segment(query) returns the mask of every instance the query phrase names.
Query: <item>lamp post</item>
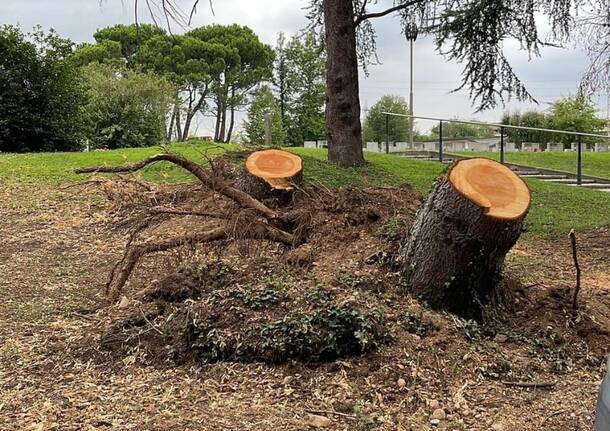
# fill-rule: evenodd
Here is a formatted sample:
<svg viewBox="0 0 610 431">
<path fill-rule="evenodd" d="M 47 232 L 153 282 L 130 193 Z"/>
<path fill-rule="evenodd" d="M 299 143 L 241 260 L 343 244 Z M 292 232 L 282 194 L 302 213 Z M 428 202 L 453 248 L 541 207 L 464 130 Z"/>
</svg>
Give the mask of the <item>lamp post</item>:
<svg viewBox="0 0 610 431">
<path fill-rule="evenodd" d="M 413 149 L 414 147 L 414 123 L 413 112 L 414 114 L 413 105 L 413 46 L 414 42 L 417 38 L 418 34 L 418 27 L 413 23 L 409 23 L 405 28 L 405 35 L 407 40 L 410 44 L 410 88 L 409 107 L 410 119 L 409 142 L 410 148 Z"/>
</svg>

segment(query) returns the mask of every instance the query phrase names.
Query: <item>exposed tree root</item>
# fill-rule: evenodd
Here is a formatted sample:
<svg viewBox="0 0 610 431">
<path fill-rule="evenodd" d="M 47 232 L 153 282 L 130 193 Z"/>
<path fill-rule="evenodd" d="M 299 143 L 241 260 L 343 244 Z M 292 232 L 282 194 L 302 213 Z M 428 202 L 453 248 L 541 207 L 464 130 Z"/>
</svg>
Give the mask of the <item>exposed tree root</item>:
<svg viewBox="0 0 610 431">
<path fill-rule="evenodd" d="M 179 155 L 173 154 L 166 153 L 153 156 L 132 165 L 114 166 L 105 166 L 91 167 L 76 169 L 75 173 L 79 174 L 92 173 L 110 173 L 135 172 L 153 163 L 160 161 L 167 161 L 175 164 L 190 172 L 205 185 L 233 200 L 242 207 L 252 209 L 270 220 L 277 221 L 284 221 L 282 216 L 259 201 L 246 193 L 231 186 L 223 179 L 211 176 L 199 165 Z"/>
<path fill-rule="evenodd" d="M 301 213 L 291 212 L 280 212 L 270 208 L 248 194 L 230 185 L 223 174 L 216 171 L 211 161 L 211 171 L 179 155 L 166 153 L 156 155 L 134 164 L 121 166 L 101 166 L 76 169 L 75 173 L 114 173 L 135 172 L 155 162 L 166 161 L 177 165 L 190 172 L 204 185 L 212 190 L 221 194 L 235 202 L 241 210 L 236 218 L 217 227 L 201 232 L 159 242 L 148 242 L 133 244 L 140 233 L 149 227 L 157 216 L 179 216 L 194 215 L 218 220 L 228 218 L 220 214 L 206 212 L 184 211 L 175 209 L 157 208 L 150 210 L 150 216 L 136 227 L 130 236 L 123 257 L 112 270 L 106 288 L 106 292 L 112 301 L 118 300 L 127 281 L 141 257 L 148 254 L 173 249 L 185 244 L 198 244 L 224 240 L 256 239 L 282 243 L 292 248 L 304 241 L 307 229 L 305 225 L 308 218 Z M 285 228 L 295 233 L 286 232 Z"/>
<path fill-rule="evenodd" d="M 179 247 L 186 244 L 198 244 L 230 239 L 235 236 L 225 227 L 218 227 L 202 232 L 188 235 L 160 242 L 146 243 L 128 246 L 123 257 L 112 272 L 107 287 L 107 291 L 109 296 L 112 301 L 117 301 L 119 298 L 124 286 L 129 278 L 140 258 L 148 254 L 165 251 Z M 282 243 L 289 246 L 293 246 L 295 239 L 293 235 L 264 223 L 256 223 L 246 231 L 235 233 L 240 235 L 240 238 L 259 239 Z"/>
<path fill-rule="evenodd" d="M 216 228 L 211 230 L 200 233 L 185 236 L 161 242 L 139 244 L 127 248 L 123 258 L 119 264 L 120 268 L 118 271 L 113 271 L 108 286 L 108 293 L 112 301 L 118 300 L 124 286 L 140 258 L 147 254 L 164 251 L 178 247 L 182 245 L 216 241 L 227 238 L 227 234 L 225 228 Z"/>
</svg>

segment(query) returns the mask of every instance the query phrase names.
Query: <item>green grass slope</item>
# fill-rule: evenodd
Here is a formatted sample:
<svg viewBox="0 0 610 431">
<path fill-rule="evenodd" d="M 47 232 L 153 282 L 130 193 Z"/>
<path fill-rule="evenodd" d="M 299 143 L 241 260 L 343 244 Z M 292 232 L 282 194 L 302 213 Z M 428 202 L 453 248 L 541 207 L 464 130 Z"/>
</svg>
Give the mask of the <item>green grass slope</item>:
<svg viewBox="0 0 610 431">
<path fill-rule="evenodd" d="M 576 173 L 577 169 L 577 153 L 573 152 L 508 152 L 504 154 L 506 162 L 535 167 L 551 169 L 572 173 Z M 583 174 L 606 178 L 610 178 L 610 153 L 603 153 L 583 152 Z M 487 157 L 495 160 L 499 160 L 499 152 L 462 152 L 457 154 L 462 154 L 473 157 Z"/>
<path fill-rule="evenodd" d="M 446 166 L 436 162 L 411 160 L 391 155 L 366 153 L 369 164 L 362 168 L 341 169 L 326 161 L 326 151 L 318 149 L 290 148 L 289 150 L 303 157 L 305 168 L 304 177 L 306 182 L 317 182 L 331 188 L 350 185 L 363 186 L 392 186 L 409 183 L 425 194 L 439 175 L 446 170 Z M 610 193 L 542 182 L 537 180 L 527 180 L 535 198 L 525 226 L 531 234 L 549 236 L 564 234 L 571 229 L 586 229 L 610 224 Z M 157 147 L 81 153 L 54 153 L 0 154 L 0 184 L 28 183 L 61 184 L 83 180 L 82 176 L 74 175 L 73 170 L 77 167 L 107 164 L 114 165 L 138 161 L 163 150 Z M 217 155 L 237 147 L 233 145 L 216 144 L 193 141 L 188 143 L 171 145 L 170 150 L 197 161 L 204 161 L 206 156 Z M 158 163 L 143 170 L 142 175 L 145 180 L 168 182 L 178 182 L 190 180 L 189 174 L 174 166 L 166 163 Z"/>
</svg>

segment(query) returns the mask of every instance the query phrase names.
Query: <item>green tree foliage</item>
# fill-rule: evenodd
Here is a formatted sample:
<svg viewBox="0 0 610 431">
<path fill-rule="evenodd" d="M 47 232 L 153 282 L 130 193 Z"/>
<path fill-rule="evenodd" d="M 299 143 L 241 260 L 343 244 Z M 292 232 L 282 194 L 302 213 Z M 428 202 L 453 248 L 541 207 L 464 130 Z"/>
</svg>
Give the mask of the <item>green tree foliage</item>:
<svg viewBox="0 0 610 431">
<path fill-rule="evenodd" d="M 589 100 L 580 96 L 566 98 L 556 101 L 552 104 L 550 109 L 549 124 L 552 129 L 590 133 L 596 133 L 601 131 L 607 123 L 606 121 L 601 119 L 597 116 L 596 109 Z M 567 144 L 575 141 L 575 137 L 570 135 L 556 136 L 556 140 Z M 594 142 L 594 139 L 586 139 L 587 142 Z"/>
<path fill-rule="evenodd" d="M 167 138 L 174 136 L 178 141 L 187 139 L 195 116 L 210 109 L 210 105 L 215 106 L 216 126 L 215 140 L 229 142 L 234 130 L 236 109 L 246 104 L 252 91 L 263 81 L 271 77 L 273 52 L 270 47 L 262 43 L 251 29 L 236 25 L 225 26 L 215 25 L 198 28 L 183 35 L 169 35 L 163 30 L 155 26 L 141 24 L 137 25 L 117 25 L 99 30 L 94 35 L 96 43 L 82 45 L 73 56 L 74 64 L 83 65 L 93 62 L 124 65 L 133 70 L 143 69 L 165 77 L 176 85 L 176 90 Z"/>
<path fill-rule="evenodd" d="M 291 89 L 288 81 L 289 67 L 287 56 L 286 38 L 284 33 L 280 32 L 276 41 L 275 56 L 273 67 L 273 71 L 272 82 L 276 90 L 279 105 L 281 113 L 282 121 L 286 127 L 287 114 L 288 106 Z"/>
<path fill-rule="evenodd" d="M 265 117 L 268 113 L 271 118 L 271 128 L 272 144 L 276 146 L 283 145 L 286 139 L 286 133 L 283 127 L 280 108 L 270 88 L 266 86 L 262 86 L 256 93 L 248 111 L 248 119 L 245 123 L 245 131 L 249 141 L 254 144 L 261 144 L 265 143 Z"/>
<path fill-rule="evenodd" d="M 523 113 L 517 112 L 510 114 L 507 113 L 503 115 L 502 124 L 512 125 L 535 128 L 551 128 L 550 122 L 547 114 L 539 111 L 527 111 Z M 544 144 L 554 141 L 551 133 L 533 130 L 506 128 L 505 132 L 511 142 L 520 145 L 524 142 L 534 142 Z"/>
<path fill-rule="evenodd" d="M 505 114 L 501 123 L 505 124 L 536 128 L 540 128 L 591 133 L 599 133 L 607 123 L 597 116 L 595 107 L 585 98 L 581 96 L 575 96 L 558 100 L 554 102 L 548 112 L 532 111 L 520 113 Z M 561 142 L 567 145 L 576 141 L 576 136 L 542 131 L 506 128 L 506 133 L 511 141 L 520 144 L 524 142 L 534 142 L 544 144 L 552 142 Z M 583 142 L 593 142 L 596 140 L 587 138 Z"/>
<path fill-rule="evenodd" d="M 4 25 L 0 30 L 0 151 L 51 151 L 80 149 L 84 128 L 81 116 L 85 93 L 79 69 L 71 62 L 65 60 L 72 54 L 73 44 L 69 40 L 60 38 L 53 30 L 45 34 L 39 27 L 31 35 L 24 35 L 19 28 Z"/>
<path fill-rule="evenodd" d="M 134 61 L 146 70 L 152 71 L 165 77 L 176 85 L 177 89 L 174 99 L 174 106 L 169 129 L 168 140 L 174 130 L 178 140 L 187 140 L 192 122 L 196 114 L 205 110 L 207 106 L 207 99 L 211 94 L 213 86 L 217 82 L 227 63 L 236 60 L 235 52 L 218 43 L 210 43 L 188 35 L 184 36 L 175 35 L 171 36 L 160 35 L 152 38 L 143 45 L 136 56 Z"/>
<path fill-rule="evenodd" d="M 271 78 L 274 58 L 274 53 L 271 47 L 261 42 L 258 37 L 250 28 L 234 24 L 229 26 L 213 25 L 198 28 L 191 31 L 187 35 L 207 43 L 223 45 L 230 53 L 225 59 L 224 68 L 215 78 L 212 88 L 214 99 L 216 119 L 215 134 L 215 141 L 226 142 L 231 140 L 235 122 L 235 112 L 237 108 L 244 105 L 255 88 L 262 82 Z"/>
<path fill-rule="evenodd" d="M 144 43 L 153 38 L 158 36 L 162 36 L 166 34 L 164 30 L 154 25 L 148 24 L 135 24 L 127 25 L 120 24 L 98 30 L 94 35 L 94 38 L 99 45 L 104 45 L 108 46 L 108 42 L 113 42 L 119 45 L 121 54 L 124 60 L 127 64 L 131 64 L 135 56 Z"/>
<path fill-rule="evenodd" d="M 461 123 L 446 121 L 448 122 L 443 122 L 443 138 L 449 139 L 472 138 L 489 138 L 494 136 L 494 130 L 488 126 L 484 125 Z M 432 135 L 435 137 L 439 137 L 440 125 L 435 125 L 431 130 Z"/>
<path fill-rule="evenodd" d="M 409 108 L 408 104 L 404 98 L 396 95 L 385 95 L 376 103 L 371 107 L 364 121 L 363 136 L 365 142 L 386 142 L 386 117 L 382 112 L 389 112 L 407 115 L 409 114 Z M 389 142 L 404 142 L 408 140 L 410 119 L 403 117 L 389 116 L 388 120 L 389 124 Z"/>
<path fill-rule="evenodd" d="M 72 61 L 79 66 L 83 66 L 94 62 L 101 63 L 112 63 L 118 65 L 125 63 L 122 55 L 120 43 L 109 40 L 104 40 L 96 44 L 82 44 L 76 49 L 72 56 Z"/>
<path fill-rule="evenodd" d="M 322 138 L 325 134 L 325 115 L 324 111 L 326 94 L 325 72 L 326 62 L 326 56 L 323 42 L 319 40 L 312 31 L 301 37 L 294 37 L 286 44 L 283 53 L 278 43 L 277 56 L 278 60 L 284 56 L 283 72 L 280 64 L 276 61 L 276 76 L 284 75 L 284 89 L 281 83 L 277 88 L 279 98 L 280 108 L 284 105 L 283 113 L 284 127 L 287 131 L 288 137 L 288 142 L 294 145 L 302 145 L 305 140 L 313 140 Z"/>
<path fill-rule="evenodd" d="M 159 145 L 165 141 L 166 114 L 175 94 L 175 88 L 165 79 L 152 74 L 123 69 L 117 69 L 113 65 L 93 63 L 85 67 L 83 71 L 87 81 L 88 93 L 87 118 L 89 126 L 88 135 L 91 147 L 95 149 L 112 149 L 126 147 L 137 147 Z"/>
</svg>

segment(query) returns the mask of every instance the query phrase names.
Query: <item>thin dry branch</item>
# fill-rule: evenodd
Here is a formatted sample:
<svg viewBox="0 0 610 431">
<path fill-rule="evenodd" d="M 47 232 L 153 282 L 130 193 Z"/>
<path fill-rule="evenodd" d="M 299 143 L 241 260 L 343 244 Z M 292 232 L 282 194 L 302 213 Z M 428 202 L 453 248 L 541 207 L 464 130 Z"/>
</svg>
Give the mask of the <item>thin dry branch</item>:
<svg viewBox="0 0 610 431">
<path fill-rule="evenodd" d="M 387 15 L 410 7 L 423 2 L 423 0 L 413 0 L 403 3 L 399 4 L 382 11 L 374 13 L 365 13 L 364 9 L 366 5 L 366 2 L 363 6 L 363 9 L 355 21 L 353 25 L 358 26 L 362 22 L 369 19 L 382 17 Z"/>
<path fill-rule="evenodd" d="M 576 313 L 578 306 L 578 297 L 581 287 L 581 271 L 580 266 L 578 261 L 577 250 L 577 244 L 575 232 L 572 228 L 569 234 L 569 236 L 571 243 L 572 255 L 576 272 L 576 285 L 573 296 L 572 305 L 572 312 Z"/>
<path fill-rule="evenodd" d="M 502 383 L 507 386 L 515 387 L 530 388 L 552 388 L 556 386 L 556 382 L 548 381 L 537 382 L 511 381 L 503 381 Z"/>
</svg>

